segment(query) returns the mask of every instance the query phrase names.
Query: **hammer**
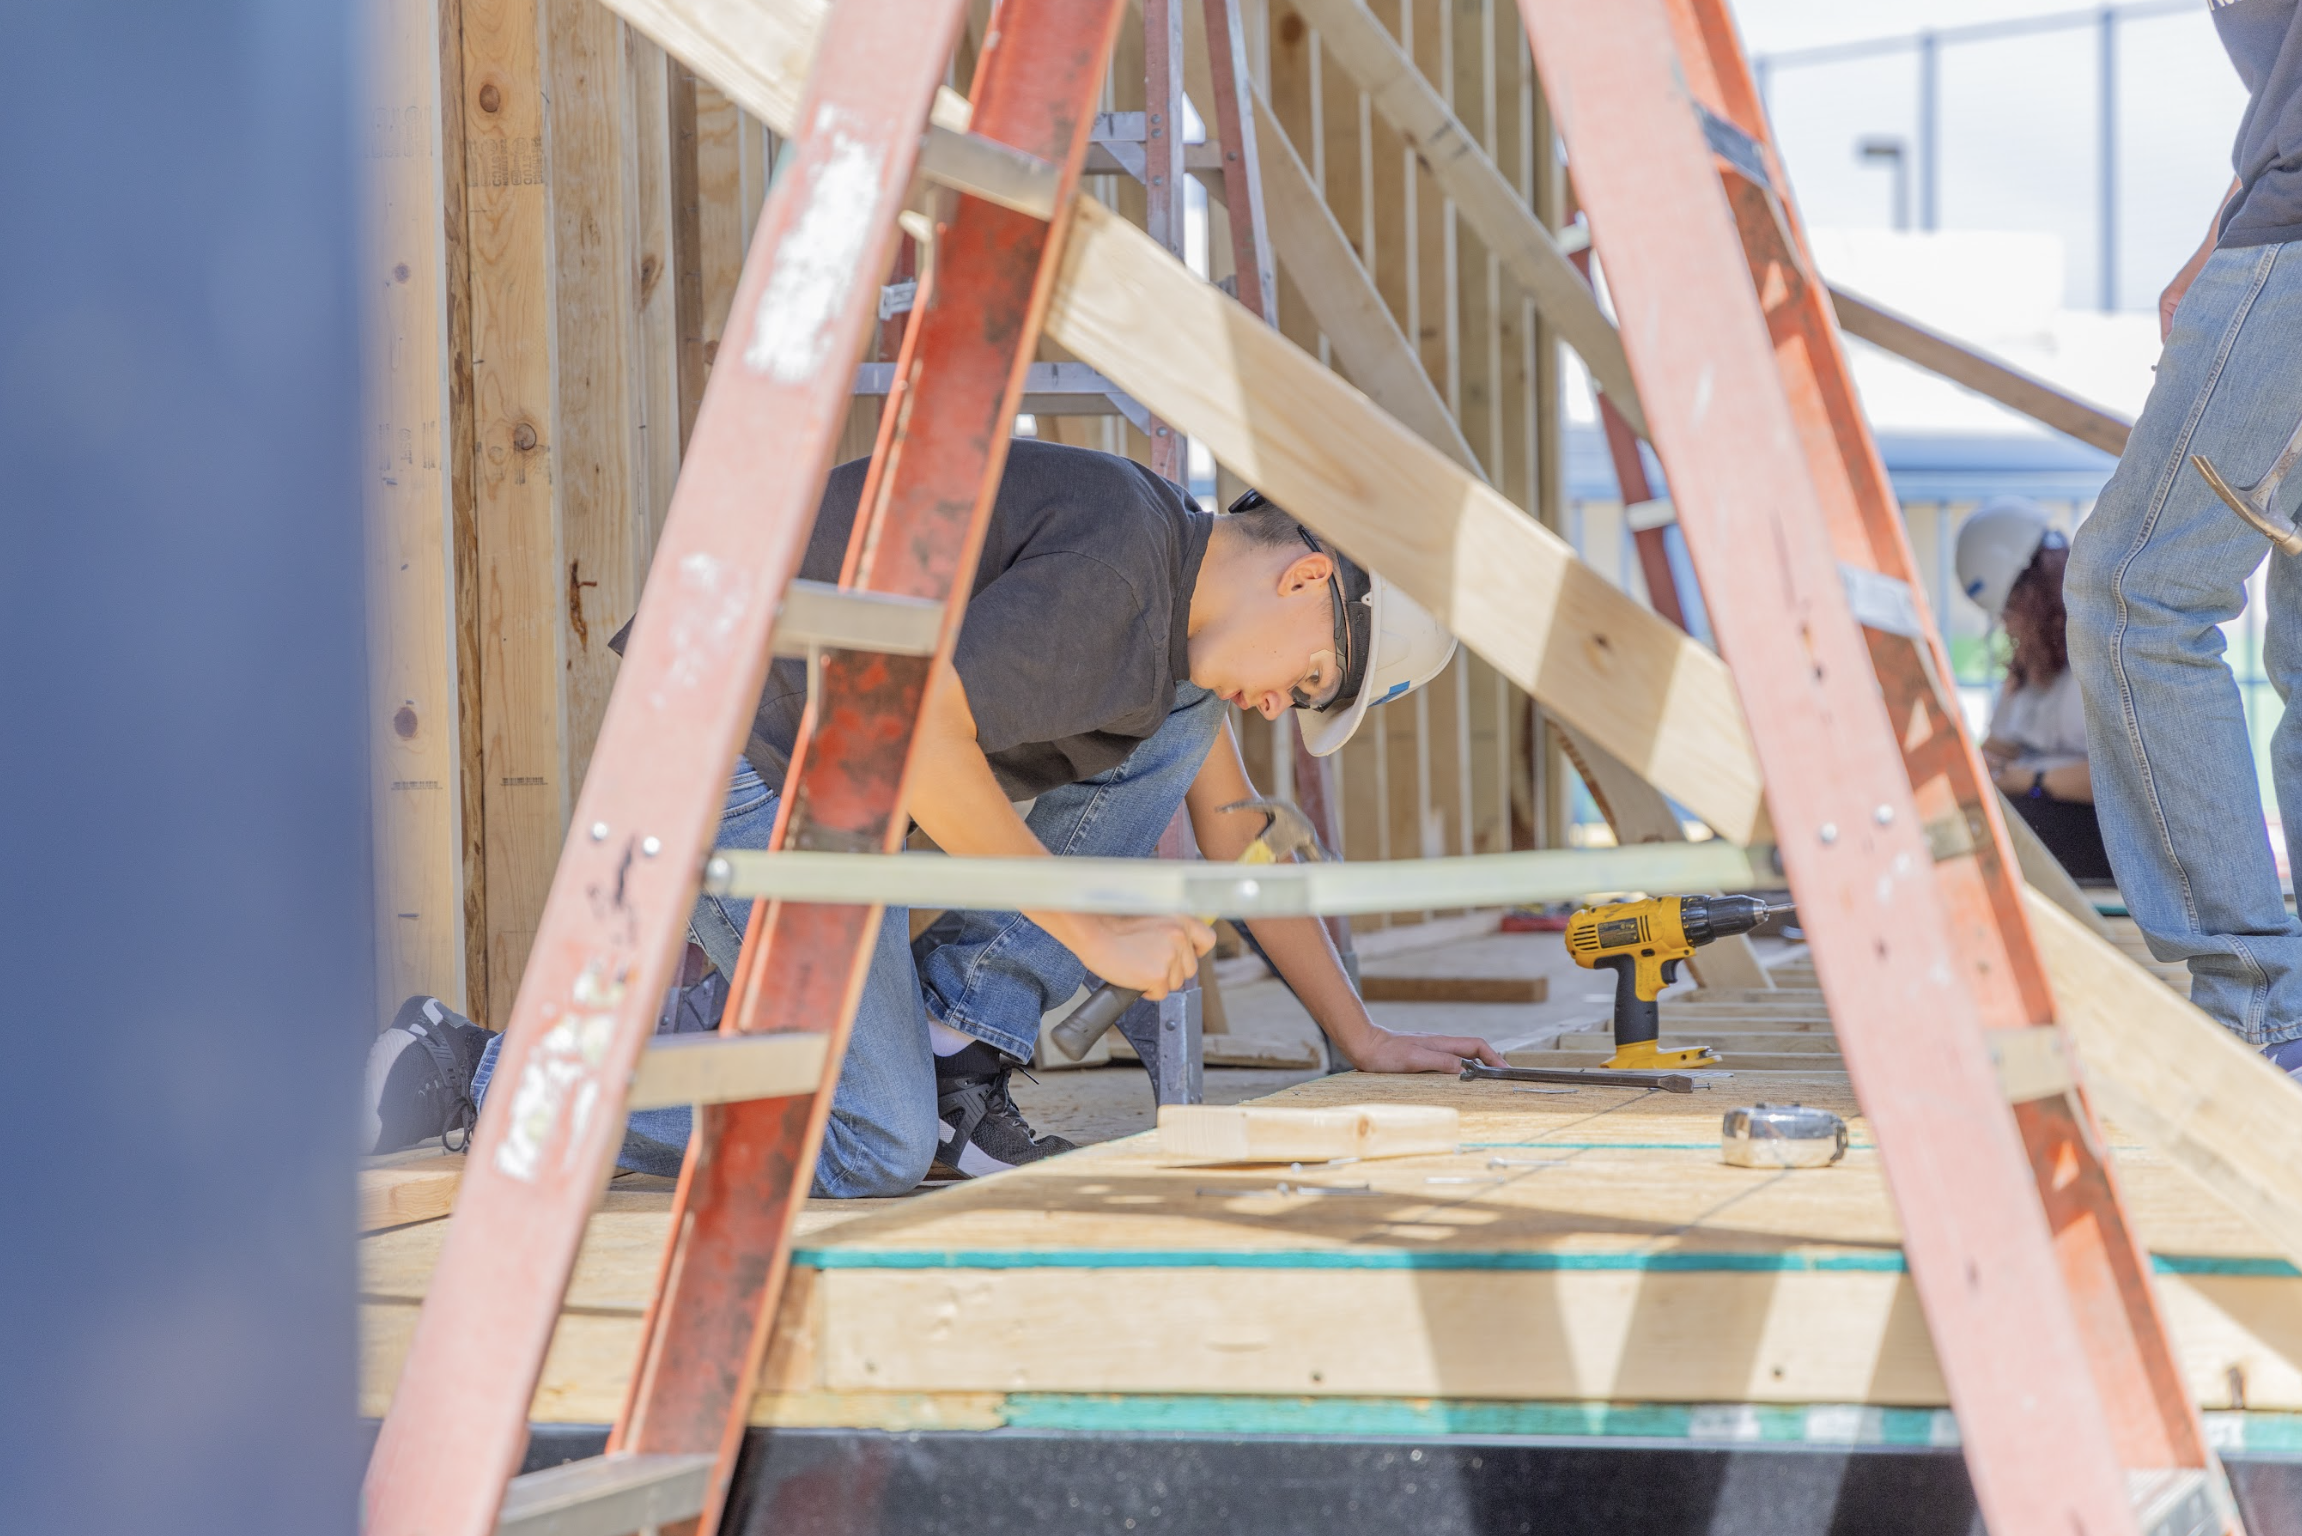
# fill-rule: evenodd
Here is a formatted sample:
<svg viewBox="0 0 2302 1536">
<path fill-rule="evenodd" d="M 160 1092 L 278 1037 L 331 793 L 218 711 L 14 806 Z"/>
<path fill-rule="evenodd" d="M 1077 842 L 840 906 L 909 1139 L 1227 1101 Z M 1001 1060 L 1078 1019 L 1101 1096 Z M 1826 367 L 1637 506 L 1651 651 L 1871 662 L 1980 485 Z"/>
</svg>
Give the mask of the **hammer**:
<svg viewBox="0 0 2302 1536">
<path fill-rule="evenodd" d="M 2189 461 L 2221 499 L 2237 515 L 2269 538 L 2278 549 L 2289 555 L 2302 555 L 2302 530 L 2272 509 L 2283 483 L 2302 456 L 2302 423 L 2298 423 L 2286 446 L 2267 473 L 2250 486 L 2233 486 L 2205 456 L 2193 454 Z"/>
<path fill-rule="evenodd" d="M 1263 811 L 1269 817 L 1263 830 L 1236 861 L 1244 866 L 1278 863 L 1299 852 L 1311 863 L 1321 858 L 1318 840 L 1309 822 L 1295 807 L 1278 801 L 1250 799 L 1221 807 L 1221 813 L 1251 810 Z M 1140 990 L 1103 983 L 1050 1032 L 1050 1038 L 1068 1059 L 1078 1060 L 1143 996 Z"/>
</svg>

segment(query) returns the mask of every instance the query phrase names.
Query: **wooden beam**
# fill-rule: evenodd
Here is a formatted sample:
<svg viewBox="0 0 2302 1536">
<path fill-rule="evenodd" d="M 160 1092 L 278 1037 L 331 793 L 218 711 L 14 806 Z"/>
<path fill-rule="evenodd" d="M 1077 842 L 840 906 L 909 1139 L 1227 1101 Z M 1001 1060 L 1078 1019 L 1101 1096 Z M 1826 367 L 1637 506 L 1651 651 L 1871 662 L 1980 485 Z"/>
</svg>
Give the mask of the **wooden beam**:
<svg viewBox="0 0 2302 1536">
<path fill-rule="evenodd" d="M 2132 424 L 1935 331 L 1834 286 L 1829 293 L 1841 330 L 2111 455 L 2123 455 Z"/>
<path fill-rule="evenodd" d="M 554 867 L 572 794 L 566 780 L 557 719 L 561 664 L 558 646 L 567 580 L 557 554 L 552 495 L 552 234 L 544 155 L 545 109 L 537 0 L 464 0 L 463 27 L 477 549 L 480 594 L 482 763 L 487 876 L 487 996 L 508 1011 Z"/>
<path fill-rule="evenodd" d="M 1098 207 L 1081 205 L 1048 327 L 1060 342 L 1199 439 L 1238 472 L 1393 580 L 1516 683 L 1732 840 L 1745 841 L 1759 822 L 1760 788 L 1728 674 L 1719 658 L 1651 614 L 1576 559 L 1570 548 L 1352 389 Z"/>
<path fill-rule="evenodd" d="M 2255 1051 L 2035 888 L 2026 893 L 2029 920 L 2052 978 L 2059 1016 L 2073 1031 L 2085 1080 L 2110 1119 L 2189 1174 L 2248 1220 L 2297 1264 L 2302 1264 L 2302 1204 L 2293 1179 L 2302 1155 L 2302 1091 Z"/>
<path fill-rule="evenodd" d="M 435 0 L 387 0 L 368 11 L 374 99 L 366 146 L 369 238 L 363 248 L 369 436 L 365 479 L 370 587 L 370 723 L 378 931 L 376 1019 L 379 1026 L 410 993 L 432 993 L 463 1005 L 458 667 L 453 620 L 453 440 L 449 199 L 460 194 L 463 168 L 452 100 L 442 103 L 442 18 Z M 452 7 L 444 28 L 452 52 L 456 27 Z"/>
<path fill-rule="evenodd" d="M 1350 248 L 1347 239 L 1319 196 L 1280 125 L 1263 107 L 1260 116 L 1266 206 L 1271 209 L 1278 253 L 1348 374 L 1362 382 L 1373 401 L 1472 476 L 1482 473 L 1474 453 Z M 1571 747 L 1620 841 L 1683 840 L 1686 833 L 1662 794 L 1602 747 L 1569 729 Z M 1738 985 L 1764 985 L 1763 972 L 1751 955 L 1722 955 L 1711 968 Z"/>
<path fill-rule="evenodd" d="M 1381 113 L 1398 129 L 1463 218 L 1470 222 L 1585 362 L 1591 374 L 1643 437 L 1645 427 L 1630 369 L 1614 327 L 1558 245 L 1480 147 L 1478 132 L 1463 125 L 1371 11 L 1358 0 L 1296 0 L 1296 7 L 1318 31 L 1326 56 L 1357 79 Z"/>
<path fill-rule="evenodd" d="M 640 324 L 637 164 L 626 158 L 626 145 L 638 137 L 631 115 L 623 22 L 597 0 L 543 0 L 553 275 L 551 321 L 552 453 L 547 465 L 557 542 L 560 674 L 557 683 L 560 769 L 569 809 L 580 788 L 614 681 L 616 661 L 606 642 L 637 608 L 648 520 L 641 382 L 633 361 L 646 356 Z"/>
</svg>

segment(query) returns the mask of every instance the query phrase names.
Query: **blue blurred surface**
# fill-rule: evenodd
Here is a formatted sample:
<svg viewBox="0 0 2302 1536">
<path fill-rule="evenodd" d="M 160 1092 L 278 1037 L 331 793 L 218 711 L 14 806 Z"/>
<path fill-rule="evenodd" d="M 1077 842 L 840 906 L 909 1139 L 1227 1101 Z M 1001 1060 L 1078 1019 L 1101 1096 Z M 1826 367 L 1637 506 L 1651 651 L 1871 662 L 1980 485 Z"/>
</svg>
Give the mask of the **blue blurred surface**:
<svg viewBox="0 0 2302 1536">
<path fill-rule="evenodd" d="M 196 4 L 10 0 L 0 8 L 0 825 L 0 1097 L 12 1164 L 0 1192 L 0 1523 L 15 1531 L 191 1536 L 322 1536 L 356 1529 L 353 1122 L 370 973 L 355 334 L 352 10 L 340 0 L 210 0 Z"/>
</svg>

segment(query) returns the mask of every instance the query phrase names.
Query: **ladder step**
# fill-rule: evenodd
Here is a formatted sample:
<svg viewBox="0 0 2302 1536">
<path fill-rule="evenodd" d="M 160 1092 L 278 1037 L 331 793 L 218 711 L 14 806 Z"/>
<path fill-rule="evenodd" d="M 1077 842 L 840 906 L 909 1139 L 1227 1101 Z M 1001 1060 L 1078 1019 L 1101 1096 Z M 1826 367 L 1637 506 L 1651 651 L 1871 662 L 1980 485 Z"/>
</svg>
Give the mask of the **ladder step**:
<svg viewBox="0 0 2302 1536">
<path fill-rule="evenodd" d="M 1147 432 L 1150 418 L 1147 409 L 1094 368 L 1079 362 L 1037 362 L 1029 365 L 1019 413 L 1037 416 L 1122 416 Z M 893 387 L 897 365 L 890 363 L 866 363 L 858 365 L 853 393 L 860 397 L 886 397 Z"/>
<path fill-rule="evenodd" d="M 919 174 L 942 185 L 1041 220 L 1051 218 L 1059 172 L 1053 163 L 982 136 L 934 124 L 923 141 L 917 164 Z"/>
<path fill-rule="evenodd" d="M 813 648 L 862 651 L 925 657 L 935 653 L 943 621 L 944 605 L 931 599 L 843 588 L 828 583 L 796 578 L 789 586 L 773 632 L 772 643 L 775 655 L 803 657 Z"/>
<path fill-rule="evenodd" d="M 496 1536 L 626 1536 L 646 1528 L 692 1518 L 702 1512 L 715 1459 L 709 1454 L 649 1455 L 616 1454 L 587 1459 L 517 1477 L 509 1484 L 496 1527 Z"/>
<path fill-rule="evenodd" d="M 2220 1473 L 2205 1469 L 2179 1468 L 2128 1471 L 2128 1487 L 2141 1536 L 2215 1536 L 2231 1527 L 2234 1513 Z"/>
<path fill-rule="evenodd" d="M 787 1097 L 813 1092 L 823 1079 L 829 1037 L 813 1032 L 778 1032 L 747 1035 L 704 1033 L 659 1037 L 643 1052 L 627 1097 L 627 1109 L 638 1110 L 689 1104 L 726 1103 Z"/>
</svg>

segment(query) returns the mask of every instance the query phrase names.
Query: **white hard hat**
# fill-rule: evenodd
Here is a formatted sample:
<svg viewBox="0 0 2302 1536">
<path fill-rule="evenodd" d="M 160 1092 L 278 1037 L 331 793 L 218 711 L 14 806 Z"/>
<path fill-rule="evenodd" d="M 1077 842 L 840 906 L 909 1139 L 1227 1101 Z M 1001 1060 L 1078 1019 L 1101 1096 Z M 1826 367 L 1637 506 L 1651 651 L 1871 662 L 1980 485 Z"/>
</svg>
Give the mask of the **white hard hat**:
<svg viewBox="0 0 2302 1536">
<path fill-rule="evenodd" d="M 1352 737 L 1371 706 L 1389 702 L 1423 685 L 1445 668 L 1455 653 L 1457 640 L 1427 611 L 1383 578 L 1342 560 L 1345 599 L 1364 608 L 1364 629 L 1353 613 L 1349 627 L 1356 646 L 1363 634 L 1367 658 L 1356 694 L 1324 711 L 1298 708 L 1294 713 L 1306 747 L 1315 756 L 1325 757 L 1339 751 Z"/>
<path fill-rule="evenodd" d="M 2002 614 L 2011 588 L 2044 546 L 2062 547 L 2064 540 L 2041 507 L 2025 498 L 2002 498 L 1988 503 L 1965 521 L 1956 538 L 1955 569 L 1963 593 L 1994 620 Z"/>
</svg>

